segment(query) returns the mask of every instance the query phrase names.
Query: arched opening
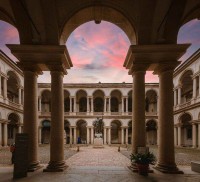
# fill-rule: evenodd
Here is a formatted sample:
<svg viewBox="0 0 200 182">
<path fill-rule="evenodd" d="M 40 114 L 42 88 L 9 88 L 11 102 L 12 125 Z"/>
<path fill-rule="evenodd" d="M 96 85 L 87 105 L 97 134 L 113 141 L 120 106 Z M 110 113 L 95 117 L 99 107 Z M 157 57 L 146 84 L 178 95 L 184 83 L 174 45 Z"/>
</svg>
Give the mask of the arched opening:
<svg viewBox="0 0 200 182">
<path fill-rule="evenodd" d="M 129 121 L 128 126 L 128 144 L 132 144 L 132 121 L 133 120 Z"/>
<path fill-rule="evenodd" d="M 122 95 L 120 91 L 119 90 L 115 90 L 111 92 L 111 114 L 114 113 L 112 114 L 116 114 L 116 112 L 122 112 Z"/>
<path fill-rule="evenodd" d="M 157 113 L 157 95 L 156 91 L 152 90 L 148 90 L 146 93 L 145 104 L 145 110 L 147 115 L 156 115 Z"/>
<path fill-rule="evenodd" d="M 150 145 L 156 145 L 157 143 L 157 125 L 155 120 L 149 120 L 148 122 L 147 120 L 146 126 L 146 130 L 147 144 Z"/>
<path fill-rule="evenodd" d="M 12 71 L 8 71 L 7 76 L 8 76 L 7 85 L 7 96 L 9 100 L 10 101 L 15 103 L 19 103 L 19 90 L 20 82 L 18 76 Z"/>
<path fill-rule="evenodd" d="M 44 120 L 42 123 L 42 139 L 41 137 L 42 144 L 49 144 L 50 142 L 50 130 L 51 124 L 49 120 Z"/>
<path fill-rule="evenodd" d="M 65 120 L 64 123 L 64 128 L 65 132 L 64 141 L 65 139 L 66 144 L 70 144 L 70 125 L 69 121 Z"/>
<path fill-rule="evenodd" d="M 80 90 L 76 93 L 77 105 L 78 112 L 87 112 L 87 94 L 84 90 Z"/>
<path fill-rule="evenodd" d="M 47 90 L 46 90 L 42 92 L 41 99 L 41 108 L 42 112 L 51 112 L 51 91 Z"/>
<path fill-rule="evenodd" d="M 132 111 L 132 91 L 133 90 L 129 91 L 128 96 L 128 112 L 131 113 Z"/>
<path fill-rule="evenodd" d="M 184 146 L 192 146 L 192 124 L 190 123 L 192 120 L 192 118 L 190 114 L 186 113 L 184 114 L 180 117 L 180 123 L 182 124 L 181 129 L 181 145 Z"/>
<path fill-rule="evenodd" d="M 94 92 L 93 95 L 94 103 L 93 101 L 94 108 L 94 112 L 104 112 L 104 95 L 103 91 L 99 90 L 98 90 Z"/>
<path fill-rule="evenodd" d="M 115 120 L 111 122 L 111 144 L 117 144 L 121 143 L 121 122 L 117 120 Z"/>
<path fill-rule="evenodd" d="M 64 112 L 70 112 L 70 93 L 66 90 L 64 90 Z"/>
<path fill-rule="evenodd" d="M 86 121 L 82 120 L 79 120 L 76 125 L 77 127 L 77 138 L 78 142 L 76 143 L 80 144 L 78 143 L 82 144 L 86 144 L 87 142 L 86 143 L 87 139 L 87 127 L 86 129 L 87 125 Z"/>
<path fill-rule="evenodd" d="M 193 95 L 193 82 L 192 78 L 193 74 L 191 70 L 187 70 L 182 76 L 180 79 L 180 83 L 182 87 L 181 88 L 181 102 L 182 104 L 191 100 Z"/>
<path fill-rule="evenodd" d="M 8 126 L 8 145 L 10 145 L 14 143 L 15 141 L 15 136 L 17 132 L 18 134 L 18 132 L 19 116 L 17 114 L 13 113 L 11 113 L 10 115 L 9 113 L 8 120 L 9 120 L 8 124 L 7 128 Z"/>
</svg>

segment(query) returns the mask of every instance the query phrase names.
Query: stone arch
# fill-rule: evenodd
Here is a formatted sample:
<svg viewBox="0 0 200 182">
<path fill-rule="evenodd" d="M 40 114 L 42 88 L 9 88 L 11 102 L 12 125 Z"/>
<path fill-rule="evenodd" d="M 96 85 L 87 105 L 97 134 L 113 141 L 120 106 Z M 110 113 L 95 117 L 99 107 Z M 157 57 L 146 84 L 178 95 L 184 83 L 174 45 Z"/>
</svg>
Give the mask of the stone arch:
<svg viewBox="0 0 200 182">
<path fill-rule="evenodd" d="M 132 21 L 130 21 L 129 15 L 121 10 L 119 10 L 119 7 L 113 7 L 113 5 L 103 5 L 103 3 L 100 4 L 102 5 L 96 5 L 98 4 L 92 5 L 84 5 L 86 6 L 79 8 L 81 9 L 74 10 L 70 19 L 66 19 L 63 23 L 63 27 L 62 27 L 60 32 L 62 32 L 60 38 L 60 44 L 65 44 L 70 34 L 80 25 L 90 21 L 94 20 L 97 24 L 101 22 L 102 20 L 110 22 L 116 25 L 122 29 L 125 32 L 131 43 L 131 44 L 135 44 L 137 40 L 135 30 Z M 117 23 L 120 22 L 122 23 Z"/>
<path fill-rule="evenodd" d="M 81 89 L 76 92 L 76 97 L 77 107 L 76 107 L 78 110 L 78 112 L 87 112 L 87 100 L 88 102 L 87 97 L 88 95 L 86 91 Z"/>
<path fill-rule="evenodd" d="M 42 91 L 41 96 L 41 111 L 44 112 L 51 112 L 51 91 L 47 89 L 46 89 Z"/>
<path fill-rule="evenodd" d="M 111 123 L 111 144 L 117 144 L 121 143 L 121 130 L 122 122 L 119 120 L 113 120 Z"/>
<path fill-rule="evenodd" d="M 64 112 L 70 112 L 70 92 L 68 90 L 64 90 Z"/>
<path fill-rule="evenodd" d="M 120 90 L 116 89 L 115 89 L 113 90 L 112 90 L 110 94 L 111 102 L 111 113 L 114 112 L 112 113 L 118 112 L 122 112 L 122 107 L 121 109 L 122 101 L 122 92 Z"/>
<path fill-rule="evenodd" d="M 157 113 L 157 96 L 158 96 L 156 91 L 153 89 L 149 89 L 151 90 L 147 90 L 145 96 L 146 94 L 145 101 L 145 111 L 149 114 L 153 115 Z"/>
<path fill-rule="evenodd" d="M 17 134 L 18 132 L 18 125 L 20 122 L 20 116 L 16 113 L 11 112 L 11 113 L 8 114 L 8 121 L 9 121 L 7 126 L 8 128 L 7 127 L 8 137 L 8 143 L 9 145 L 13 143 L 14 143 L 15 139 L 16 132 Z"/>
<path fill-rule="evenodd" d="M 86 142 L 87 140 L 87 125 L 88 125 L 86 121 L 82 119 L 78 120 L 76 123 L 77 133 L 77 137 L 78 143 L 84 144 L 88 143 Z"/>
<path fill-rule="evenodd" d="M 8 72 L 7 70 L 7 78 L 8 76 L 7 84 L 7 96 L 10 102 L 11 101 L 17 103 L 19 103 L 19 88 L 21 85 L 21 84 L 20 80 L 18 76 L 13 70 L 9 70 Z"/>
<path fill-rule="evenodd" d="M 192 146 L 192 126 L 191 122 L 192 120 L 192 116 L 188 111 L 187 113 L 183 113 L 179 118 L 179 120 L 181 127 L 181 145 L 184 146 Z"/>
<path fill-rule="evenodd" d="M 64 122 L 64 128 L 65 132 L 64 135 L 64 139 L 66 144 L 70 144 L 70 122 L 69 121 L 65 119 Z"/>
<path fill-rule="evenodd" d="M 102 90 L 97 89 L 99 90 L 94 91 L 93 94 L 93 102 L 94 112 L 104 112 L 104 106 L 105 108 L 104 104 L 104 100 L 105 94 Z"/>
<path fill-rule="evenodd" d="M 41 138 L 41 142 L 44 144 L 49 144 L 50 142 L 50 135 L 51 121 L 47 119 L 43 119 L 45 120 L 41 121 L 42 131 L 41 136 L 42 134 Z"/>
<path fill-rule="evenodd" d="M 151 119 L 147 121 L 146 124 L 146 136 L 147 144 L 152 145 L 156 145 L 157 143 L 157 122 L 153 119 Z"/>
<path fill-rule="evenodd" d="M 193 74 L 192 70 L 186 70 L 181 76 L 179 80 L 179 82 L 181 86 L 181 103 L 184 103 L 191 100 L 193 96 L 193 82 L 192 78 Z"/>
</svg>

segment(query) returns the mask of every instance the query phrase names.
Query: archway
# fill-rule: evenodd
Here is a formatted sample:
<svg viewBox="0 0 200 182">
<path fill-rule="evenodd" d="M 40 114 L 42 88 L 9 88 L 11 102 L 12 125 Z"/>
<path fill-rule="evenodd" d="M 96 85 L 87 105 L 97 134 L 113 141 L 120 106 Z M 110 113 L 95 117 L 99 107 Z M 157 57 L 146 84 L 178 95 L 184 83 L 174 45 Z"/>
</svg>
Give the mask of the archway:
<svg viewBox="0 0 200 182">
<path fill-rule="evenodd" d="M 116 112 L 120 113 L 118 112 L 122 112 L 122 95 L 120 91 L 119 90 L 116 90 L 112 91 L 110 95 L 111 95 L 111 115 L 112 113 L 115 114 Z"/>
<path fill-rule="evenodd" d="M 43 144 L 49 144 L 50 142 L 50 130 L 51 124 L 49 120 L 44 120 L 42 123 L 42 139 L 41 137 L 42 141 L 41 139 L 42 143 Z"/>
<path fill-rule="evenodd" d="M 65 137 L 64 135 L 65 142 L 66 144 L 70 144 L 70 125 L 69 121 L 65 120 L 64 123 Z"/>
<path fill-rule="evenodd" d="M 117 144 L 121 143 L 121 122 L 117 120 L 115 120 L 111 122 L 111 144 Z"/>
<path fill-rule="evenodd" d="M 187 113 L 183 114 L 180 118 L 180 120 L 179 120 L 182 125 L 181 130 L 181 145 L 184 146 L 192 146 L 192 124 L 190 123 L 192 120 L 192 118 L 190 114 Z"/>
<path fill-rule="evenodd" d="M 8 120 L 9 120 L 8 124 L 7 128 L 8 126 L 8 145 L 12 145 L 10 144 L 14 143 L 15 139 L 16 132 L 17 134 L 18 132 L 19 116 L 17 114 L 13 113 L 11 113 L 10 115 L 9 113 Z"/>
<path fill-rule="evenodd" d="M 88 143 L 86 142 L 87 140 L 87 127 L 86 129 L 87 125 L 86 121 L 82 120 L 79 120 L 76 125 L 77 127 L 77 135 L 78 143 L 84 144 Z"/>
<path fill-rule="evenodd" d="M 157 125 L 155 120 L 149 120 L 148 122 L 147 120 L 146 126 L 146 130 L 147 144 L 152 145 L 156 145 L 157 143 Z"/>
<path fill-rule="evenodd" d="M 94 108 L 94 112 L 104 112 L 104 106 L 105 108 L 104 103 L 104 98 L 105 96 L 103 92 L 104 91 L 98 90 L 94 92 L 93 95 L 94 103 L 93 101 Z"/>
<path fill-rule="evenodd" d="M 157 113 L 157 94 L 155 90 L 148 90 L 146 93 L 145 104 L 145 108 L 146 114 L 151 115 L 156 115 Z"/>
<path fill-rule="evenodd" d="M 47 90 L 45 90 L 42 92 L 41 99 L 41 111 L 44 112 L 51 112 L 51 91 Z"/>
<path fill-rule="evenodd" d="M 8 76 L 7 85 L 7 96 L 9 100 L 10 101 L 16 103 L 20 103 L 19 98 L 19 91 L 20 81 L 17 75 L 12 71 L 8 71 L 7 76 Z"/>
<path fill-rule="evenodd" d="M 76 94 L 77 106 L 78 112 L 87 112 L 87 95 L 86 91 L 82 90 L 79 90 Z"/>
</svg>

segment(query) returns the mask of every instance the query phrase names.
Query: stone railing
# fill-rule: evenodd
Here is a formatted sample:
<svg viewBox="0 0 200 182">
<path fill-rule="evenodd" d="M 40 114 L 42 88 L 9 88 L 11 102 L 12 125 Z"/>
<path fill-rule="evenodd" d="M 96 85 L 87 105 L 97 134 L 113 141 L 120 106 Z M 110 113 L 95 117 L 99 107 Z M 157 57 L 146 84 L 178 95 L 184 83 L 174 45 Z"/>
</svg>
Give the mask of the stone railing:
<svg viewBox="0 0 200 182">
<path fill-rule="evenodd" d="M 192 100 L 188 101 L 185 103 L 179 105 L 179 109 L 185 108 L 186 107 L 190 105 L 191 105 L 191 101 Z"/>
<path fill-rule="evenodd" d="M 17 103 L 9 100 L 9 105 L 10 105 L 14 107 L 20 107 L 20 104 Z"/>
</svg>

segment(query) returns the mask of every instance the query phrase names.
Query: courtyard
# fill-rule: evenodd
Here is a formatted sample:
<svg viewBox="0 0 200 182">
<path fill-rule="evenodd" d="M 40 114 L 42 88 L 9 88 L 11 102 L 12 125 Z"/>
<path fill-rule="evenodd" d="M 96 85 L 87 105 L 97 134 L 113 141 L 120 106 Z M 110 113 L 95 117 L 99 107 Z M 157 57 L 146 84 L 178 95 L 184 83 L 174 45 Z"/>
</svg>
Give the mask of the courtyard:
<svg viewBox="0 0 200 182">
<path fill-rule="evenodd" d="M 131 172 L 128 168 L 130 164 L 129 156 L 131 152 L 130 150 L 131 146 L 126 147 L 121 147 L 118 153 L 118 146 L 104 146 L 104 148 L 94 148 L 90 145 L 88 146 L 86 145 L 80 146 L 80 150 L 81 151 L 77 152 L 77 147 L 70 147 L 67 145 L 65 145 L 65 150 L 64 154 L 67 166 L 69 167 L 64 172 L 58 173 L 43 173 L 42 171 L 48 163 L 49 159 L 49 145 L 40 145 L 39 150 L 39 159 L 44 167 L 37 171 L 33 173 L 28 173 L 28 177 L 20 180 L 21 181 L 45 181 L 49 180 L 54 181 L 70 181 L 74 182 L 83 181 L 115 181 L 113 182 L 122 181 L 127 181 L 125 182 L 134 181 L 175 181 L 179 182 L 186 181 L 192 181 L 196 182 L 200 181 L 200 175 L 197 173 L 191 171 L 190 164 L 190 160 L 200 161 L 199 150 L 196 149 L 176 148 L 175 157 L 179 168 L 184 171 L 185 175 L 176 175 L 164 174 L 154 170 L 154 173 L 150 173 L 148 177 L 141 176 L 136 173 Z M 13 167 L 10 162 L 11 156 L 8 148 L 0 148 L 0 181 L 12 181 L 12 175 Z M 157 146 L 150 146 L 150 151 L 157 155 Z"/>
</svg>

